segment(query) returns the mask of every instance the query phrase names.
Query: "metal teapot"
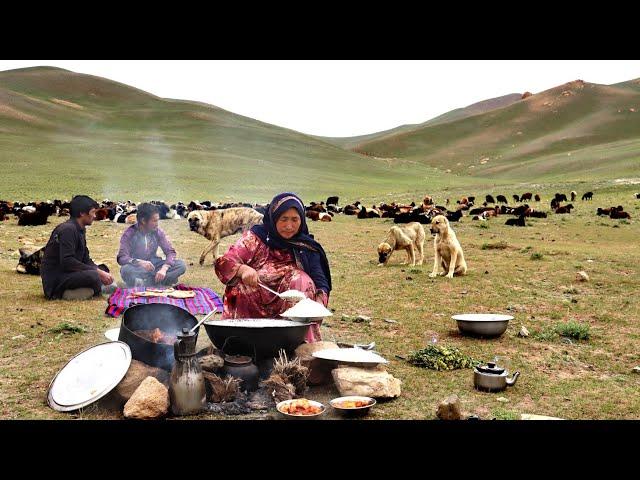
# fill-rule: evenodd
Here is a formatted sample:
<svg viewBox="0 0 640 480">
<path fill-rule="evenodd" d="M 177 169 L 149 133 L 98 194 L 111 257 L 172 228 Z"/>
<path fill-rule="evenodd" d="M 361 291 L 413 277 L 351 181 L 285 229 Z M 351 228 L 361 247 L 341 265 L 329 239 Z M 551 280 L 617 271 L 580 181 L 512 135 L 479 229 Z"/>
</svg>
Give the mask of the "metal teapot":
<svg viewBox="0 0 640 480">
<path fill-rule="evenodd" d="M 521 372 L 516 371 L 511 378 L 507 378 L 509 373 L 503 368 L 499 367 L 493 362 L 490 362 L 485 365 L 480 365 L 474 368 L 474 387 L 479 390 L 491 392 L 496 392 L 504 390 L 508 387 L 515 384 Z"/>
<path fill-rule="evenodd" d="M 206 391 L 204 377 L 196 355 L 196 335 L 187 328 L 183 328 L 181 333 L 177 335 L 178 340 L 174 344 L 174 351 L 175 363 L 171 372 L 169 383 L 169 390 L 172 414 L 177 415 L 190 415 L 199 413 L 206 408 Z"/>
</svg>

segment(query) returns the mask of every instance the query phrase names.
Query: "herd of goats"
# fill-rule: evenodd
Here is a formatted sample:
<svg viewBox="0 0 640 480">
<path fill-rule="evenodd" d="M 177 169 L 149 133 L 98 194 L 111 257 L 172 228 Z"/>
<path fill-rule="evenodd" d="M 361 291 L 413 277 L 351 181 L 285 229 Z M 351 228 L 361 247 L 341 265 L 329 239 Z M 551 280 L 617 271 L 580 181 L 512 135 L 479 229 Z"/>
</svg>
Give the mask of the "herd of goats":
<svg viewBox="0 0 640 480">
<path fill-rule="evenodd" d="M 487 195 L 481 205 L 475 206 L 476 197 L 469 196 L 456 200 L 456 208 L 449 209 L 450 201 L 446 199 L 445 205 L 436 205 L 431 196 L 426 195 L 421 204 L 382 203 L 368 208 L 359 201 L 345 206 L 339 206 L 339 197 L 335 196 L 328 197 L 326 201 L 312 202 L 307 208 L 306 216 L 314 221 L 330 221 L 335 214 L 353 215 L 360 219 L 377 218 L 393 218 L 395 223 L 417 222 L 428 225 L 436 215 L 444 215 L 450 221 L 459 221 L 465 211 L 474 220 L 485 221 L 489 218 L 501 215 L 512 215 L 516 217 L 507 220 L 506 225 L 525 226 L 525 217 L 547 218 L 547 212 L 531 207 L 527 202 L 541 203 L 541 195 L 528 192 L 519 196 L 513 194 L 513 200 L 521 205 L 509 207 L 507 198 L 503 195 Z M 16 215 L 20 226 L 47 224 L 49 216 L 55 215 L 62 216 L 69 215 L 69 202 L 60 200 L 24 203 L 0 200 L 0 221 L 7 220 L 10 214 Z M 193 210 L 213 210 L 237 207 L 250 207 L 264 214 L 269 204 L 233 203 L 216 203 L 209 201 L 192 201 L 187 204 L 180 202 L 170 205 L 162 201 L 152 201 L 158 208 L 161 219 L 186 218 Z M 96 212 L 96 219 L 131 224 L 136 222 L 136 203 L 130 201 L 124 202 L 115 202 L 107 199 L 102 202 Z M 572 203 L 577 199 L 577 192 L 571 191 L 569 200 L 565 194 L 556 193 L 550 203 L 551 211 L 557 214 L 569 214 L 574 207 Z M 614 219 L 630 219 L 631 215 L 620 205 L 606 208 L 597 208 L 596 215 L 607 216 Z M 584 201 L 592 200 L 593 192 L 586 192 L 580 198 Z M 635 197 L 640 200 L 640 193 L 636 193 Z"/>
</svg>

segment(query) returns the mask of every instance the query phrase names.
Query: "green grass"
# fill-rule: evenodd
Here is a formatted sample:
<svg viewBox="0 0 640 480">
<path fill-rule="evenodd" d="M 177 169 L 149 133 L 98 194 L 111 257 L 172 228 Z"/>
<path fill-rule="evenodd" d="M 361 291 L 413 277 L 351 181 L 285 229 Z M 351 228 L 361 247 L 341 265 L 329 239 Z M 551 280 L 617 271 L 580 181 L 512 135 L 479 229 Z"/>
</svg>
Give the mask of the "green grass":
<svg viewBox="0 0 640 480">
<path fill-rule="evenodd" d="M 467 276 L 450 279 L 428 277 L 434 255 L 427 238 L 424 274 L 414 274 L 394 256 L 386 268 L 377 267 L 376 246 L 392 224 L 384 219 L 363 220 L 337 215 L 331 223 L 310 222 L 310 230 L 326 249 L 331 264 L 334 287 L 329 305 L 335 312 L 322 329 L 323 339 L 348 343 L 376 342 L 378 352 L 389 360 L 388 371 L 402 381 L 402 396 L 392 401 L 379 403 L 370 415 L 372 419 L 435 419 L 435 406 L 450 394 L 458 394 L 467 412 L 493 419 L 496 407 L 508 412 L 541 414 L 571 419 L 632 419 L 640 416 L 640 376 L 631 372 L 640 362 L 637 346 L 640 336 L 640 304 L 635 293 L 640 285 L 640 249 L 636 248 L 640 227 L 635 220 L 619 229 L 593 224 L 585 231 L 585 223 L 594 219 L 597 206 L 624 204 L 626 211 L 638 202 L 632 197 L 638 186 L 611 183 L 596 189 L 593 202 L 579 202 L 566 223 L 553 215 L 535 222 L 529 229 L 511 229 L 498 219 L 490 219 L 491 230 L 478 230 L 468 216 L 453 227 L 464 250 L 469 269 Z M 102 298 L 83 302 L 44 301 L 39 277 L 16 274 L 17 250 L 25 240 L 44 245 L 54 225 L 64 219 L 52 218 L 53 223 L 36 227 L 18 227 L 13 217 L 0 225 L 0 315 L 4 320 L 0 328 L 0 418 L 90 418 L 121 418 L 121 414 L 90 407 L 79 416 L 54 412 L 46 404 L 46 392 L 52 378 L 69 359 L 89 346 L 106 341 L 103 332 L 119 325 L 120 320 L 104 316 L 106 303 Z M 471 370 L 436 371 L 418 368 L 398 358 L 429 345 L 434 335 L 440 344 L 459 348 L 464 354 L 484 362 L 498 355 L 504 368 L 522 373 L 516 385 L 508 390 L 509 404 L 496 406 L 496 396 L 473 390 Z M 197 263 L 207 240 L 189 231 L 185 220 L 167 220 L 160 222 L 188 267 L 184 283 L 209 287 L 222 294 L 223 288 L 208 262 L 203 268 Z M 450 316 L 466 312 L 508 312 L 515 317 L 502 337 L 491 341 L 461 336 Z M 115 259 L 119 239 L 126 226 L 100 221 L 87 229 L 87 242 L 94 260 L 106 261 L 119 280 Z M 556 325 L 571 322 L 589 326 L 590 340 L 565 343 L 554 330 Z M 579 285 L 578 303 L 565 303 L 565 290 L 571 289 L 579 262 L 592 279 Z M 437 202 L 464 194 L 486 195 L 487 190 L 452 188 L 440 191 L 431 190 Z M 586 190 L 579 184 L 538 186 L 546 205 L 554 191 Z M 540 262 L 532 262 L 521 251 L 529 246 L 543 252 L 563 252 Z M 63 323 L 85 327 L 87 332 L 57 336 L 49 331 Z M 331 388 L 324 393 L 310 392 L 310 397 L 325 402 L 339 394 Z M 342 315 L 372 317 L 371 324 L 340 320 Z M 482 249 L 483 243 L 507 242 L 512 249 Z M 523 324 L 532 332 L 528 339 L 515 336 Z M 409 201 L 421 198 L 400 193 L 390 199 Z M 237 239 L 238 235 L 222 239 L 221 252 Z M 534 332 L 553 332 L 553 338 L 538 340 Z M 506 193 L 522 190 L 521 184 L 504 188 Z M 199 347 L 206 346 L 206 335 L 199 336 Z M 383 322 L 386 317 L 398 323 Z"/>
<path fill-rule="evenodd" d="M 590 330 L 590 326 L 587 324 L 582 324 L 572 321 L 567 322 L 559 324 L 555 327 L 555 331 L 561 336 L 575 339 L 576 340 L 587 340 L 591 337 Z"/>
</svg>

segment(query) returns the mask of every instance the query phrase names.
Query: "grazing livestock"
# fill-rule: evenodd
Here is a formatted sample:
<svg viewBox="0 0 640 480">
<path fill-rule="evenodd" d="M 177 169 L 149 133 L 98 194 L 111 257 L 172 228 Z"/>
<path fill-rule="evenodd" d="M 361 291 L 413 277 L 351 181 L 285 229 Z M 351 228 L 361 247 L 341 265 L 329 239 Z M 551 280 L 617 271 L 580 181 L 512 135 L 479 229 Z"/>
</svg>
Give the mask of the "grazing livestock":
<svg viewBox="0 0 640 480">
<path fill-rule="evenodd" d="M 19 273 L 25 274 L 40 275 L 40 270 L 42 262 L 44 255 L 44 247 L 37 250 L 27 253 L 26 249 L 19 249 L 20 256 L 18 264 L 15 270 Z"/>
<path fill-rule="evenodd" d="M 635 196 L 636 199 L 640 199 L 640 193 L 636 193 Z"/>
<path fill-rule="evenodd" d="M 513 196 L 512 196 L 515 202 L 520 202 L 520 198 L 517 194 L 513 194 Z"/>
<path fill-rule="evenodd" d="M 105 208 L 100 208 L 95 210 L 95 220 L 98 221 L 109 220 L 109 209 Z"/>
<path fill-rule="evenodd" d="M 550 203 L 550 207 L 553 211 L 554 210 L 560 206 L 560 205 L 559 201 L 555 198 L 553 198 Z"/>
<path fill-rule="evenodd" d="M 565 194 L 557 193 L 555 195 L 555 199 L 556 199 L 558 203 L 563 202 L 567 202 L 568 200 Z"/>
<path fill-rule="evenodd" d="M 312 210 L 307 210 L 306 214 L 305 215 L 306 217 L 312 219 L 310 220 L 316 221 L 320 220 L 321 221 L 328 222 L 332 221 L 332 217 L 330 213 L 320 212 Z"/>
<path fill-rule="evenodd" d="M 532 200 L 533 195 L 531 192 L 527 192 L 521 195 L 520 200 L 521 202 L 529 200 L 529 201 Z M 539 202 L 539 199 L 538 200 Z"/>
<path fill-rule="evenodd" d="M 498 195 L 496 198 L 497 202 L 500 203 L 508 204 L 508 202 L 505 196 L 503 195 Z"/>
<path fill-rule="evenodd" d="M 545 212 L 533 210 L 532 210 L 525 215 L 527 216 L 537 218 L 547 218 L 547 213 Z"/>
<path fill-rule="evenodd" d="M 446 213 L 446 217 L 449 222 L 458 222 L 463 215 L 462 210 L 456 210 L 455 212 L 451 212 L 447 211 Z"/>
<path fill-rule="evenodd" d="M 610 218 L 615 219 L 631 219 L 631 217 L 629 213 L 618 209 L 614 210 L 611 210 L 610 214 Z"/>
<path fill-rule="evenodd" d="M 585 192 L 587 193 L 583 194 L 582 198 L 583 202 L 585 200 L 592 200 L 593 194 L 593 192 L 589 191 L 591 192 Z"/>
<path fill-rule="evenodd" d="M 46 203 L 42 203 L 37 206 L 33 212 L 25 211 L 20 212 L 18 215 L 19 218 L 18 223 L 19 226 L 26 226 L 45 225 L 49 216 L 55 213 L 56 209 L 55 205 Z"/>
<path fill-rule="evenodd" d="M 511 218 L 506 220 L 505 225 L 512 226 L 517 226 L 524 227 L 526 226 L 524 213 L 517 218 Z"/>
<path fill-rule="evenodd" d="M 486 203 L 496 203 L 494 199 L 491 195 L 486 195 L 485 200 Z"/>
<path fill-rule="evenodd" d="M 568 204 L 568 205 L 558 207 L 555 211 L 556 214 L 569 214 L 570 212 L 574 207 L 572 204 Z"/>
<path fill-rule="evenodd" d="M 339 197 L 337 196 L 331 196 L 327 198 L 326 203 L 327 206 L 332 205 L 338 206 L 339 201 Z"/>
<path fill-rule="evenodd" d="M 570 192 L 571 200 L 572 202 L 575 201 L 575 200 L 577 196 L 577 192 L 573 191 Z"/>
<path fill-rule="evenodd" d="M 535 194 L 534 199 L 536 202 L 540 202 L 541 200 L 541 198 L 539 194 Z"/>
<path fill-rule="evenodd" d="M 471 203 L 475 202 L 475 196 L 469 196 L 467 197 L 469 202 Z"/>
</svg>

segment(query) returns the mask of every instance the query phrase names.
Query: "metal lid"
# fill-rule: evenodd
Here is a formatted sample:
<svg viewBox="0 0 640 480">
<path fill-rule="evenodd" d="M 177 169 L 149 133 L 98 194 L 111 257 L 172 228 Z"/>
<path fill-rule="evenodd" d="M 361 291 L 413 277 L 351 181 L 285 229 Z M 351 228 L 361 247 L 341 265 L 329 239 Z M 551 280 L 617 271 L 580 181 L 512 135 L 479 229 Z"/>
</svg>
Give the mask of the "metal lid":
<svg viewBox="0 0 640 480">
<path fill-rule="evenodd" d="M 112 341 L 117 341 L 119 337 L 120 329 L 120 327 L 116 327 L 108 330 L 105 333 L 105 337 L 108 339 Z"/>
<path fill-rule="evenodd" d="M 252 363 L 252 358 L 248 356 L 238 355 L 225 355 L 224 360 L 226 365 L 238 366 L 247 365 Z"/>
<path fill-rule="evenodd" d="M 65 412 L 79 409 L 98 400 L 106 395 L 119 384 L 128 371 L 132 357 L 130 348 L 125 342 L 115 341 L 93 346 L 74 356 L 56 375 L 51 382 L 48 393 L 48 404 L 55 410 Z"/>
<path fill-rule="evenodd" d="M 480 365 L 475 368 L 480 372 L 499 375 L 503 373 L 506 369 L 496 366 L 496 364 L 492 362 L 488 362 L 487 365 Z"/>
</svg>

